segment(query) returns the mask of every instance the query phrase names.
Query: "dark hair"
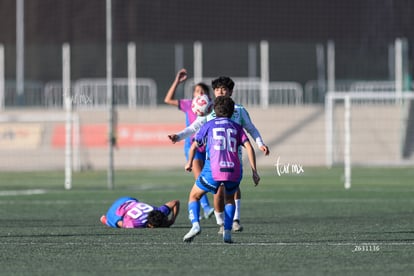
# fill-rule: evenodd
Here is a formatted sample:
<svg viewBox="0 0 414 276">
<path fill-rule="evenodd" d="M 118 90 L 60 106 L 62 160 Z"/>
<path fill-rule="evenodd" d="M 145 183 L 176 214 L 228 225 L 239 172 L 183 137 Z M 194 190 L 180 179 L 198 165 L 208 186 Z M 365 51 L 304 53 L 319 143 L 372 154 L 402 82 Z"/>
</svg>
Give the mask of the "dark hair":
<svg viewBox="0 0 414 276">
<path fill-rule="evenodd" d="M 220 87 L 224 87 L 230 90 L 231 91 L 233 90 L 234 86 L 235 85 L 233 80 L 229 77 L 225 76 L 220 76 L 212 81 L 212 88 L 215 89 Z"/>
<path fill-rule="evenodd" d="M 194 86 L 200 86 L 204 91 L 206 95 L 210 96 L 210 90 L 208 85 L 202 82 L 198 83 Z"/>
<path fill-rule="evenodd" d="M 158 210 L 154 210 L 150 212 L 149 211 L 147 218 L 147 224 L 149 224 L 153 227 L 155 228 L 160 227 L 166 227 L 167 225 L 168 218 L 165 214 Z"/>
<path fill-rule="evenodd" d="M 216 117 L 224 117 L 231 118 L 232 114 L 233 116 L 235 102 L 228 96 L 219 96 L 215 98 L 214 103 L 214 110 L 216 114 Z"/>
</svg>

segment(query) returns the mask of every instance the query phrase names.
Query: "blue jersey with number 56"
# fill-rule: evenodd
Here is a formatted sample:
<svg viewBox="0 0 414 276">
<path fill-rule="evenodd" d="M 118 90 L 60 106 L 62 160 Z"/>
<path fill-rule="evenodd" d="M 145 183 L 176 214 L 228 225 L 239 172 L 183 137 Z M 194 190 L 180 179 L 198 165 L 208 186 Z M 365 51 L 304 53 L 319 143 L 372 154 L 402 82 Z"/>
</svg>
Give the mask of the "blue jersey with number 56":
<svg viewBox="0 0 414 276">
<path fill-rule="evenodd" d="M 242 170 L 241 161 L 238 154 L 239 147 L 245 143 L 249 139 L 241 126 L 228 118 L 218 117 L 204 124 L 196 135 L 195 140 L 199 146 L 206 146 L 207 158 L 210 159 L 212 177 L 216 181 L 239 181 L 241 176 Z"/>
</svg>

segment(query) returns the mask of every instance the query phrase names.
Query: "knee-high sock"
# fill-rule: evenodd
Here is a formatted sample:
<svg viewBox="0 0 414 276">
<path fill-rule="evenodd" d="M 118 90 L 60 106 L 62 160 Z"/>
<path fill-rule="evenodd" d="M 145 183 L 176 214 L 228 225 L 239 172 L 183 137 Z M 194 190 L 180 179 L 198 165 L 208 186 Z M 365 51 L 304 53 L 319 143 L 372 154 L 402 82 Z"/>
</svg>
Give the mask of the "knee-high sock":
<svg viewBox="0 0 414 276">
<path fill-rule="evenodd" d="M 225 207 L 225 212 L 224 210 L 225 215 L 224 226 L 224 230 L 231 230 L 232 228 L 233 219 L 235 211 L 235 205 L 230 204 L 226 204 Z"/>
<path fill-rule="evenodd" d="M 216 223 L 219 225 L 223 225 L 224 223 L 224 214 L 225 213 L 221 212 L 214 211 L 214 212 L 216 219 Z"/>
<path fill-rule="evenodd" d="M 207 194 L 204 194 L 200 199 L 200 203 L 202 208 L 203 208 L 204 211 L 208 211 L 211 208 L 209 202 Z"/>
<path fill-rule="evenodd" d="M 192 201 L 194 202 L 189 202 L 188 205 L 189 218 L 193 225 L 196 221 L 198 224 L 199 220 L 200 205 L 198 201 Z"/>
<path fill-rule="evenodd" d="M 236 199 L 235 202 L 235 212 L 233 220 L 240 220 L 240 209 L 241 201 L 240 199 Z"/>
</svg>

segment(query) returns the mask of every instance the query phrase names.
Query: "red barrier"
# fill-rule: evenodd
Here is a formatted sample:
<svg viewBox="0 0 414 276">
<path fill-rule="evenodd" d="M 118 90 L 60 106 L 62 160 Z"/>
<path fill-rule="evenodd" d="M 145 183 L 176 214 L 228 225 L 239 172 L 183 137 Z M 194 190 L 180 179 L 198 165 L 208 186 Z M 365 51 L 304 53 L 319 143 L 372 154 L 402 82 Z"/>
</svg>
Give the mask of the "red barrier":
<svg viewBox="0 0 414 276">
<path fill-rule="evenodd" d="M 117 146 L 121 148 L 124 147 L 140 147 L 163 146 L 167 147 L 176 146 L 170 142 L 167 136 L 169 134 L 175 133 L 183 129 L 183 124 L 119 124 L 117 128 Z M 82 147 L 106 147 L 108 144 L 108 126 L 105 124 L 87 124 L 80 127 L 80 143 Z M 54 128 L 52 138 L 52 145 L 55 147 L 64 147 L 65 143 L 65 126 L 63 125 L 58 125 Z"/>
</svg>

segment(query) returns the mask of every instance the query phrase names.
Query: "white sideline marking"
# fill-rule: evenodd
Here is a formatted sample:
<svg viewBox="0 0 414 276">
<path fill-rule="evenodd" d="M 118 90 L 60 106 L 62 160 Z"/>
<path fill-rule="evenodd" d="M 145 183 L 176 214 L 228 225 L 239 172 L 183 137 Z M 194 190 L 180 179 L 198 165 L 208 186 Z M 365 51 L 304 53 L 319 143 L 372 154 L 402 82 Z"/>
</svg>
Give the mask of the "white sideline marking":
<svg viewBox="0 0 414 276">
<path fill-rule="evenodd" d="M 4 191 L 0 191 L 0 196 L 13 196 L 26 195 L 30 195 L 45 194 L 46 192 L 46 190 L 40 189 L 34 189 L 30 190 L 14 190 Z"/>
<path fill-rule="evenodd" d="M 371 245 L 386 246 L 414 246 L 414 242 L 377 241 L 373 242 L 325 242 L 321 241 L 313 242 L 258 242 L 246 243 L 242 242 L 238 243 L 237 241 L 232 244 L 226 246 L 303 246 L 307 247 L 312 246 L 367 246 Z M 101 244 L 106 246 L 111 245 L 135 245 L 152 246 L 156 245 L 161 246 L 163 245 L 168 246 L 181 244 L 186 246 L 191 245 L 183 242 L 160 242 L 162 243 L 154 242 L 131 242 L 129 241 L 124 243 L 122 242 L 114 242 L 96 243 L 94 244 Z M 65 243 L 57 242 L 56 243 L 50 242 L 35 242 L 0 242 L 1 245 L 8 245 L 12 244 L 23 245 L 31 244 L 50 245 L 62 244 L 67 245 L 90 245 L 94 243 L 88 242 L 63 242 Z M 222 242 L 215 242 L 209 243 L 201 242 L 199 243 L 195 242 L 194 245 L 201 245 L 222 246 L 226 245 Z"/>
<path fill-rule="evenodd" d="M 376 204 L 385 202 L 414 203 L 414 198 L 407 198 L 403 199 L 399 198 L 398 199 L 394 198 L 336 198 L 314 199 L 282 199 L 244 199 L 244 202 L 253 203 L 309 203 L 313 203 L 317 204 L 324 203 L 359 203 L 363 202 L 365 204 Z M 0 196 L 28 195 L 42 194 L 47 193 L 47 190 L 37 189 L 39 190 L 26 190 L 4 191 L 0 191 Z M 72 200 L 32 200 L 31 204 L 43 205 L 56 204 L 64 205 L 68 204 L 72 204 L 76 201 Z M 105 203 L 109 204 L 113 202 L 112 200 L 82 200 L 81 203 L 86 204 L 101 204 Z M 16 202 L 9 200 L 1 200 L 0 204 L 10 204 Z"/>
</svg>

